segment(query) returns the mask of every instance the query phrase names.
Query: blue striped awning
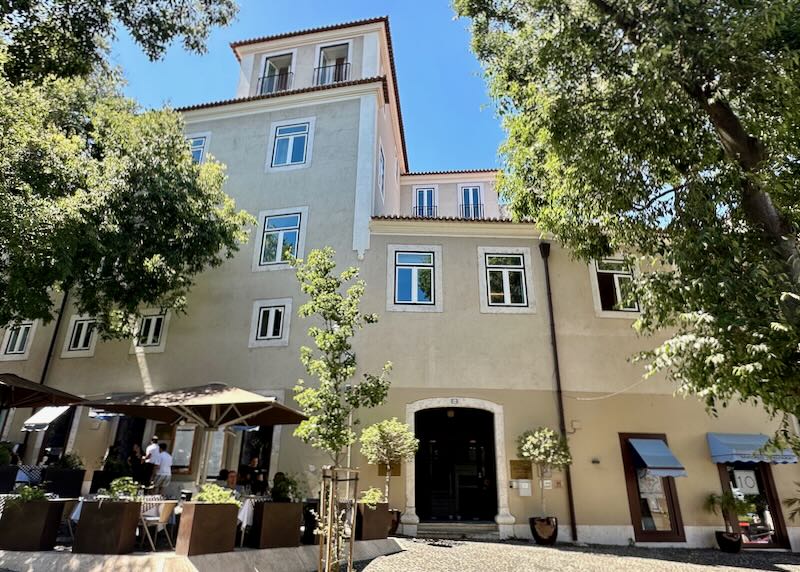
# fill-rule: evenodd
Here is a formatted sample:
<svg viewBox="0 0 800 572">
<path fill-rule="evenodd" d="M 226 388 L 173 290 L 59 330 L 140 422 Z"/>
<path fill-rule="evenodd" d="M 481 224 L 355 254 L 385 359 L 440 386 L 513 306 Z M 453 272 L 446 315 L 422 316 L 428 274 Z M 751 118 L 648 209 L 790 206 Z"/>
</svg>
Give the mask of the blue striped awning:
<svg viewBox="0 0 800 572">
<path fill-rule="evenodd" d="M 638 456 L 644 466 L 650 474 L 660 477 L 682 477 L 687 476 L 686 470 L 671 451 L 665 442 L 660 439 L 651 439 L 630 438 L 629 442 Z"/>
<path fill-rule="evenodd" d="M 707 433 L 707 440 L 712 460 L 716 463 L 728 463 L 739 462 L 752 463 L 793 464 L 798 463 L 797 457 L 791 449 L 782 450 L 772 449 L 762 450 L 769 440 L 769 436 L 762 434 L 743 434 Z"/>
</svg>

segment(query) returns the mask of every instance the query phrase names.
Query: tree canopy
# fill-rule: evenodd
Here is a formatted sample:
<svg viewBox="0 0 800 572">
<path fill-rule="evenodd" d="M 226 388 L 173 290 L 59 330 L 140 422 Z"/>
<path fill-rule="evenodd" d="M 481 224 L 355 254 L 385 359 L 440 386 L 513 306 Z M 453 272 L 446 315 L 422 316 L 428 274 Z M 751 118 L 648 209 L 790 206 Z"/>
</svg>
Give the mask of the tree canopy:
<svg viewBox="0 0 800 572">
<path fill-rule="evenodd" d="M 474 49 L 482 63 L 509 137 L 500 150 L 505 164 L 500 189 L 510 198 L 515 216 L 534 220 L 544 230 L 552 232 L 579 258 L 596 259 L 620 252 L 637 258 L 641 269 L 634 292 L 644 310 L 636 326 L 643 332 L 666 330 L 670 338 L 648 355 L 651 371 L 665 370 L 683 391 L 699 395 L 711 410 L 732 400 L 758 400 L 773 414 L 800 412 L 800 265 L 797 242 L 800 181 L 800 0 L 455 0 L 458 14 L 471 18 Z"/>
<path fill-rule="evenodd" d="M 185 49 L 200 53 L 205 50 L 205 42 L 212 28 L 229 24 L 237 13 L 236 0 L 0 0 L 0 39 L 8 48 L 8 59 L 4 73 L 6 77 L 15 82 L 25 79 L 40 80 L 49 75 L 64 77 L 86 76 L 105 63 L 109 44 L 119 28 L 124 28 L 151 60 L 160 58 L 174 39 L 181 38 Z"/>
<path fill-rule="evenodd" d="M 149 307 L 184 310 L 187 294 L 198 272 L 223 263 L 246 239 L 252 216 L 235 210 L 234 201 L 223 192 L 224 166 L 209 158 L 194 165 L 184 134 L 182 116 L 171 109 L 143 110 L 122 95 L 118 73 L 105 66 L 106 46 L 117 25 L 125 25 L 151 58 L 160 56 L 171 39 L 181 35 L 187 48 L 201 51 L 210 26 L 227 22 L 236 11 L 231 0 L 129 2 L 90 0 L 75 2 L 45 0 L 0 2 L 0 246 L 0 325 L 32 319 L 51 320 L 57 313 L 55 306 L 59 292 L 69 292 L 78 312 L 96 317 L 100 333 L 105 336 L 130 336 L 142 309 Z"/>
</svg>

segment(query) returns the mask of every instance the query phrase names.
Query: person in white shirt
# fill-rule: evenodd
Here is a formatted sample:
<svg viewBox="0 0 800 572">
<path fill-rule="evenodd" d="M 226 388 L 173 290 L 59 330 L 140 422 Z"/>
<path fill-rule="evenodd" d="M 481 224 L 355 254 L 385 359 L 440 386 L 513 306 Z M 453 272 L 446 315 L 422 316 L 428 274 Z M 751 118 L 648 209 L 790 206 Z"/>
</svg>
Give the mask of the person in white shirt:
<svg viewBox="0 0 800 572">
<path fill-rule="evenodd" d="M 172 457 L 167 451 L 166 443 L 161 443 L 158 445 L 159 449 L 156 459 L 157 466 L 155 475 L 153 480 L 154 494 L 163 495 L 171 480 Z"/>
<path fill-rule="evenodd" d="M 143 457 L 145 465 L 150 470 L 143 469 L 143 476 L 147 483 L 148 484 L 152 482 L 155 473 L 154 469 L 157 464 L 157 460 L 159 453 L 158 437 L 154 435 L 151 440 L 151 444 L 146 447 L 144 458 Z"/>
</svg>

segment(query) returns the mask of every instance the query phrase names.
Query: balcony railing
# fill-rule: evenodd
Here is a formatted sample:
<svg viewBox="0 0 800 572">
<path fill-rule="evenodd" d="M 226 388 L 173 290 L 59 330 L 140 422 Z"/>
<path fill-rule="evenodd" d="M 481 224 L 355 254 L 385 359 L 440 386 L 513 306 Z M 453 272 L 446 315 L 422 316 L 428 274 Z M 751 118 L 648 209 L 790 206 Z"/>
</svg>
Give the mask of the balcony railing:
<svg viewBox="0 0 800 572">
<path fill-rule="evenodd" d="M 283 72 L 285 73 L 274 74 L 263 76 L 258 80 L 257 91 L 258 95 L 264 95 L 287 90 L 292 88 L 293 78 L 293 72 Z"/>
<path fill-rule="evenodd" d="M 314 85 L 319 86 L 324 85 L 328 85 L 349 80 L 350 74 L 350 63 L 343 63 L 326 66 L 318 67 L 314 69 Z"/>
<path fill-rule="evenodd" d="M 484 205 L 481 203 L 468 203 L 466 204 L 461 204 L 459 207 L 459 217 L 465 219 L 484 219 Z"/>
<path fill-rule="evenodd" d="M 413 206 L 411 214 L 415 217 L 434 218 L 438 216 L 438 210 L 437 206 Z"/>
</svg>

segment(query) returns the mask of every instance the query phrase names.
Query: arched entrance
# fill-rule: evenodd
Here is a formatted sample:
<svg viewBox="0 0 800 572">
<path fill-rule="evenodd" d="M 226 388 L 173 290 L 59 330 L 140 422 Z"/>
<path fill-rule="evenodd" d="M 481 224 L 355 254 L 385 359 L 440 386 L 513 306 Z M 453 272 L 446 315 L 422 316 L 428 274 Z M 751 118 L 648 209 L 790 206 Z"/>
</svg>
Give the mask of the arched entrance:
<svg viewBox="0 0 800 572">
<path fill-rule="evenodd" d="M 421 522 L 453 521 L 493 521 L 497 511 L 497 493 L 493 414 L 485 410 L 466 408 L 432 408 L 416 412 L 415 433 L 421 445 L 416 456 L 416 508 Z"/>
<path fill-rule="evenodd" d="M 508 476 L 506 464 L 504 425 L 504 411 L 501 405 L 484 399 L 461 397 L 438 397 L 416 401 L 406 405 L 406 422 L 416 434 L 416 422 L 417 412 L 433 409 L 455 410 L 460 409 L 476 409 L 490 413 L 492 422 L 492 434 L 494 442 L 494 480 L 493 485 L 496 492 L 496 514 L 493 519 L 498 525 L 498 531 L 501 538 L 513 536 L 515 519 L 508 509 Z M 416 459 L 406 462 L 405 472 L 406 490 L 406 507 L 401 519 L 403 526 L 403 533 L 413 536 L 417 534 L 417 525 L 420 521 L 416 505 L 417 496 L 416 492 L 417 482 Z"/>
</svg>

